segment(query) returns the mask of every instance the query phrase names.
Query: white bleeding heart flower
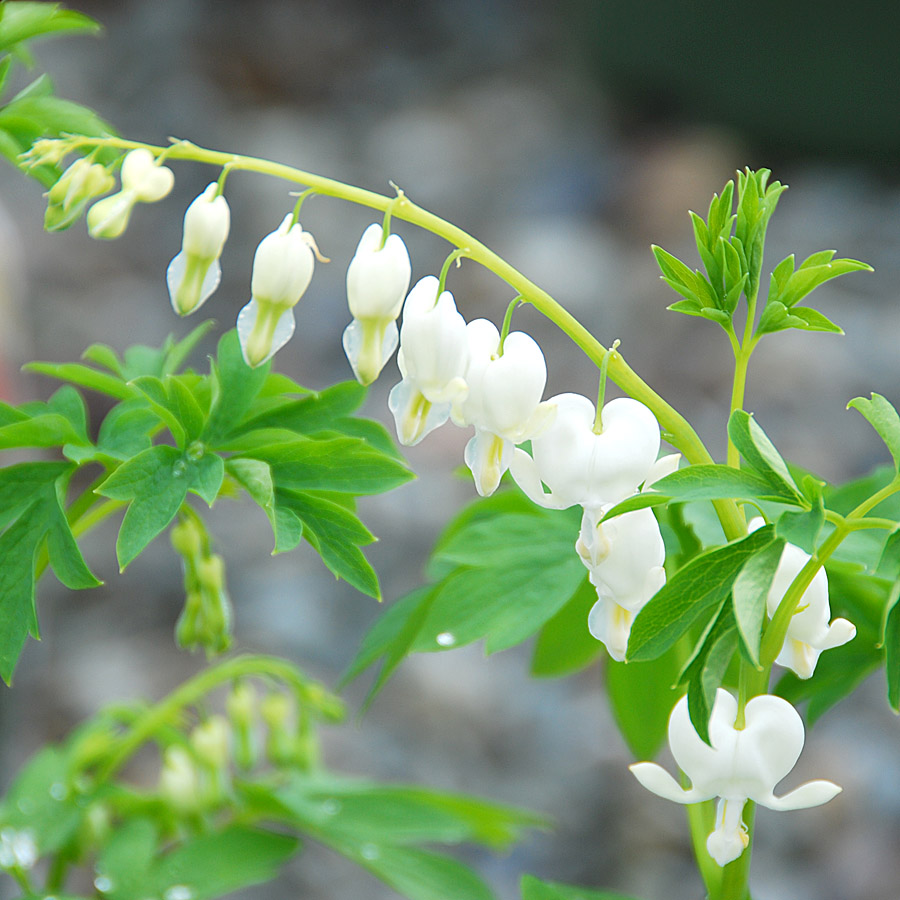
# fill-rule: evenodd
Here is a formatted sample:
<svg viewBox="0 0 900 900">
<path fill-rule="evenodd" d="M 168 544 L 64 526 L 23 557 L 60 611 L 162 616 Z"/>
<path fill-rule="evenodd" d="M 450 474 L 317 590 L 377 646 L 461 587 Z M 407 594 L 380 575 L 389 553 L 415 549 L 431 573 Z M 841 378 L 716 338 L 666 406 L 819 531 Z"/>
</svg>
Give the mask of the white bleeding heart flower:
<svg viewBox="0 0 900 900">
<path fill-rule="evenodd" d="M 468 359 L 465 321 L 456 308 L 452 293 L 444 291 L 437 297 L 439 282 L 435 276 L 426 276 L 414 285 L 404 303 L 398 360 L 402 381 L 390 391 L 389 407 L 395 419 L 398 438 L 404 445 L 415 445 L 434 429 L 448 420 L 453 405 L 462 402 L 468 390 L 464 377 Z"/>
<path fill-rule="evenodd" d="M 555 418 L 547 430 L 532 440 L 532 456 L 517 448 L 509 467 L 518 485 L 535 503 L 550 508 L 562 509 L 577 504 L 592 510 L 616 503 L 633 493 L 651 472 L 656 461 L 660 443 L 659 426 L 651 410 L 643 404 L 630 398 L 615 399 L 606 404 L 602 411 L 602 432 L 594 432 L 595 411 L 593 403 L 581 395 L 566 393 L 557 396 L 548 401 L 556 406 Z"/>
<path fill-rule="evenodd" d="M 398 330 L 396 324 L 411 277 L 411 265 L 407 248 L 399 235 L 390 234 L 382 247 L 383 227 L 373 223 L 364 232 L 348 268 L 346 281 L 349 309 L 354 319 L 343 333 L 343 347 L 356 377 L 362 384 L 368 385 L 376 379 L 398 345 Z"/>
<path fill-rule="evenodd" d="M 467 325 L 468 361 L 465 376 L 468 392 L 463 400 L 452 412 L 454 423 L 461 425 L 475 425 L 475 435 L 466 446 L 465 461 L 472 472 L 478 494 L 486 497 L 495 491 L 503 474 L 509 467 L 516 444 L 529 439 L 547 428 L 556 412 L 553 404 L 540 402 L 547 376 L 544 356 L 536 342 L 524 332 L 514 332 L 507 335 L 500 355 L 500 334 L 492 322 L 478 318 Z"/>
<path fill-rule="evenodd" d="M 686 695 L 680 699 L 671 713 L 668 728 L 669 746 L 677 764 L 690 780 L 692 786 L 685 790 L 662 766 L 649 762 L 636 763 L 629 767 L 643 787 L 665 798 L 685 805 L 718 797 L 715 827 L 707 838 L 707 850 L 720 867 L 740 857 L 750 841 L 741 817 L 748 799 L 773 810 L 803 809 L 827 803 L 842 790 L 837 784 L 823 780 L 810 781 L 780 797 L 774 795 L 775 786 L 792 770 L 800 755 L 805 738 L 802 720 L 794 708 L 782 698 L 770 695 L 755 696 L 744 706 L 744 728 L 736 728 L 737 702 L 731 694 L 720 688 L 717 692 L 709 723 L 710 746 L 701 739 L 690 721 Z"/>
<path fill-rule="evenodd" d="M 596 589 L 598 597 L 588 616 L 589 632 L 604 644 L 611 657 L 618 661 L 624 660 L 631 627 L 636 615 L 665 583 L 665 547 L 656 518 L 649 508 L 623 514 L 601 524 L 604 510 L 585 510 L 576 550 L 589 572 L 589 579 Z"/>
<path fill-rule="evenodd" d="M 140 148 L 128 152 L 123 160 L 121 170 L 121 191 L 103 199 L 92 205 L 87 214 L 88 233 L 96 239 L 113 239 L 119 237 L 126 228 L 133 208 L 138 202 L 149 203 L 159 201 L 169 194 L 174 184 L 174 174 L 170 169 L 157 163 L 150 149 Z"/>
<path fill-rule="evenodd" d="M 167 284 L 173 309 L 180 315 L 185 316 L 199 309 L 219 285 L 221 277 L 219 259 L 230 229 L 230 209 L 224 196 L 218 193 L 218 184 L 213 182 L 189 205 L 184 217 L 182 249 L 172 260 L 167 269 Z"/>
<path fill-rule="evenodd" d="M 776 660 L 778 664 L 791 669 L 799 678 L 808 679 L 813 675 L 820 655 L 823 651 L 843 645 L 855 637 L 857 628 L 849 621 L 839 617 L 829 623 L 830 611 L 828 582 L 825 570 L 820 568 L 801 598 L 797 608 L 789 623 L 783 646 Z M 769 590 L 766 603 L 768 615 L 773 617 L 790 585 L 810 558 L 802 549 L 786 542 Z M 760 516 L 748 522 L 748 529 L 753 532 L 765 523 Z"/>
<path fill-rule="evenodd" d="M 292 310 L 307 288 L 314 273 L 313 237 L 303 230 L 299 222 L 293 222 L 293 214 L 287 214 L 279 227 L 260 242 L 255 253 L 251 281 L 251 301 L 241 309 L 236 324 L 243 356 L 249 366 L 255 367 L 264 363 L 289 340 L 294 331 L 295 323 Z"/>
<path fill-rule="evenodd" d="M 67 168 L 46 194 L 48 205 L 43 226 L 49 231 L 63 230 L 68 227 L 81 216 L 88 202 L 112 189 L 115 183 L 114 179 L 104 166 L 98 163 L 91 163 L 87 158 L 78 158 Z"/>
</svg>

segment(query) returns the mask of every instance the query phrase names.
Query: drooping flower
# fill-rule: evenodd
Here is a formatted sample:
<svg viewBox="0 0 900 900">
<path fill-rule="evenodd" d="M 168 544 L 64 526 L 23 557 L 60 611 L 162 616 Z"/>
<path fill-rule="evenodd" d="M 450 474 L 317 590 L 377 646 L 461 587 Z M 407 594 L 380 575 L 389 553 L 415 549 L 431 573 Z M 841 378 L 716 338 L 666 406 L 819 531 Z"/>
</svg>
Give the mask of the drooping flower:
<svg viewBox="0 0 900 900">
<path fill-rule="evenodd" d="M 542 352 L 536 342 L 524 332 L 512 332 L 505 338 L 502 356 L 499 351 L 500 335 L 494 324 L 485 319 L 477 319 L 467 324 L 468 363 L 464 377 L 468 388 L 465 398 L 452 412 L 454 423 L 461 425 L 475 425 L 475 434 L 465 448 L 465 461 L 473 475 L 478 493 L 486 497 L 495 491 L 504 472 L 508 469 L 516 444 L 533 437 L 548 426 L 555 412 L 554 404 L 541 401 L 546 379 L 546 366 Z"/>
<path fill-rule="evenodd" d="M 243 356 L 249 366 L 255 367 L 264 363 L 289 340 L 294 331 L 295 322 L 292 310 L 310 283 L 314 267 L 314 260 L 311 235 L 303 231 L 299 222 L 293 222 L 293 214 L 288 214 L 277 229 L 265 237 L 258 246 L 255 254 L 251 279 L 251 301 L 241 309 L 236 324 Z"/>
<path fill-rule="evenodd" d="M 169 194 L 174 184 L 174 174 L 168 167 L 158 164 L 150 150 L 142 147 L 129 152 L 123 159 L 121 170 L 121 191 L 99 201 L 88 210 L 87 221 L 89 234 L 96 239 L 113 239 L 120 236 L 126 228 L 133 208 L 137 202 L 149 203 L 159 201 Z"/>
<path fill-rule="evenodd" d="M 353 320 L 343 333 L 343 347 L 356 377 L 362 384 L 368 385 L 376 379 L 398 345 L 398 330 L 396 324 L 411 277 L 411 265 L 407 249 L 400 235 L 390 234 L 382 247 L 383 227 L 373 223 L 364 232 L 346 273 L 348 304 Z"/>
<path fill-rule="evenodd" d="M 595 409 L 592 402 L 581 395 L 566 393 L 550 399 L 557 408 L 556 416 L 548 429 L 532 441 L 532 457 L 519 448 L 515 451 L 510 467 L 517 484 L 534 502 L 549 508 L 561 509 L 578 504 L 590 510 L 618 502 L 633 493 L 648 476 L 657 458 L 660 442 L 659 426 L 653 413 L 644 404 L 629 398 L 618 398 L 607 403 L 602 410 L 602 432 L 594 432 Z M 542 482 L 551 490 L 545 492 Z"/>
<path fill-rule="evenodd" d="M 218 286 L 221 276 L 219 259 L 230 229 L 230 209 L 224 196 L 218 193 L 218 184 L 213 182 L 189 205 L 184 217 L 182 248 L 169 264 L 166 275 L 168 288 L 173 309 L 181 316 L 186 316 L 200 308 Z"/>
<path fill-rule="evenodd" d="M 830 613 L 828 581 L 825 569 L 819 569 L 811 583 L 802 596 L 797 608 L 789 623 L 783 646 L 776 660 L 778 664 L 791 669 L 799 678 L 808 679 L 813 675 L 820 655 L 823 651 L 843 645 L 855 637 L 857 628 L 849 621 L 839 617 L 829 623 Z M 768 616 L 773 616 L 790 585 L 810 558 L 802 549 L 786 542 L 766 600 Z M 758 517 L 748 523 L 749 530 L 754 531 L 765 523 Z"/>
<path fill-rule="evenodd" d="M 588 616 L 588 627 L 591 634 L 603 643 L 612 658 L 619 661 L 624 660 L 632 623 L 636 615 L 665 583 L 665 548 L 657 520 L 649 508 L 623 514 L 600 524 L 605 508 L 597 510 L 585 510 L 576 550 L 589 572 L 589 579 L 596 589 L 598 597 Z"/>
<path fill-rule="evenodd" d="M 44 226 L 47 231 L 56 231 L 65 229 L 79 219 L 88 202 L 110 190 L 115 184 L 114 178 L 102 164 L 90 162 L 87 158 L 79 158 L 68 167 L 47 193 L 48 205 L 45 215 Z"/>
<path fill-rule="evenodd" d="M 773 810 L 803 809 L 826 803 L 842 790 L 839 786 L 825 779 L 808 782 L 780 797 L 775 796 L 774 788 L 793 768 L 803 748 L 805 731 L 800 716 L 786 700 L 772 695 L 756 696 L 745 705 L 743 729 L 735 728 L 737 702 L 730 693 L 720 688 L 717 692 L 709 724 L 710 746 L 701 739 L 690 721 L 686 695 L 680 699 L 671 713 L 668 728 L 669 746 L 677 764 L 691 781 L 690 789 L 682 788 L 674 778 L 658 764 L 647 762 L 633 764 L 629 768 L 645 788 L 673 802 L 688 804 L 718 797 L 715 828 L 707 838 L 707 850 L 718 865 L 723 866 L 739 857 L 750 841 L 742 817 L 745 803 L 750 800 Z"/>
<path fill-rule="evenodd" d="M 426 276 L 414 285 L 404 303 L 398 360 L 402 381 L 393 387 L 389 396 L 389 407 L 395 419 L 398 438 L 405 445 L 416 445 L 432 430 L 448 420 L 453 405 L 461 403 L 468 390 L 464 377 L 468 359 L 465 321 L 456 308 L 452 293 L 444 291 L 437 297 L 439 282 L 435 276 Z"/>
</svg>

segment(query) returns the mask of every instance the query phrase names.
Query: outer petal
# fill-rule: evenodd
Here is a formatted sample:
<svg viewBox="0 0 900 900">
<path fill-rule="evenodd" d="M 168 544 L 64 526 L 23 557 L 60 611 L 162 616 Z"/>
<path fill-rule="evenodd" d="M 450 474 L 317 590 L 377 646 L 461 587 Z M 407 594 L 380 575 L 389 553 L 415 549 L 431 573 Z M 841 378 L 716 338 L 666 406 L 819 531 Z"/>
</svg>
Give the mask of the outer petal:
<svg viewBox="0 0 900 900">
<path fill-rule="evenodd" d="M 262 365 L 273 356 L 275 352 L 285 345 L 293 334 L 295 329 L 295 321 L 292 309 L 285 309 L 281 314 L 275 327 L 271 345 L 266 356 L 254 363 L 247 359 L 247 343 L 253 331 L 260 309 L 259 305 L 254 298 L 240 310 L 237 321 L 237 330 L 243 355 L 248 365 L 254 366 Z"/>
<path fill-rule="evenodd" d="M 546 508 L 555 509 L 565 509 L 573 504 L 566 496 L 561 498 L 552 492 L 546 492 L 543 487 L 541 476 L 536 463 L 524 450 L 517 448 L 514 453 L 510 463 L 510 470 L 514 479 L 521 490 L 535 503 Z"/>
<path fill-rule="evenodd" d="M 405 378 L 394 387 L 389 394 L 388 405 L 394 417 L 398 438 L 402 444 L 409 446 L 417 445 L 427 434 L 448 420 L 450 412 L 451 402 L 440 404 L 430 402 L 415 385 L 412 380 Z"/>
<path fill-rule="evenodd" d="M 528 424 L 541 400 L 547 377 L 546 366 L 543 354 L 537 343 L 528 335 L 522 332 L 513 332 L 505 339 L 503 355 L 491 361 L 484 374 L 482 385 L 484 396 L 485 426 L 496 433 L 516 442 L 526 439 Z"/>
<path fill-rule="evenodd" d="M 489 496 L 496 490 L 504 473 L 508 468 L 515 449 L 513 443 L 490 432 L 476 428 L 476 432 L 466 445 L 464 457 L 466 463 L 473 475 L 477 492 L 482 496 Z"/>
<path fill-rule="evenodd" d="M 378 376 L 384 366 L 396 349 L 399 341 L 398 329 L 395 321 L 375 320 L 361 320 L 354 318 L 343 332 L 342 345 L 349 362 L 358 381 L 365 385 L 371 384 Z"/>
<path fill-rule="evenodd" d="M 483 384 L 485 374 L 499 345 L 499 333 L 495 325 L 487 319 L 481 318 L 470 321 L 466 326 L 465 335 L 467 347 L 467 363 L 464 377 L 468 386 L 468 393 L 464 402 L 454 411 L 453 420 L 459 426 L 471 425 L 485 427 L 486 415 L 484 405 L 485 394 Z"/>
<path fill-rule="evenodd" d="M 694 788 L 687 790 L 683 789 L 668 772 L 656 763 L 646 762 L 640 762 L 629 766 L 630 770 L 644 787 L 656 794 L 671 801 L 684 804 L 697 802 L 709 799 L 713 795 L 701 792 Z"/>
<path fill-rule="evenodd" d="M 828 802 L 842 791 L 841 787 L 827 780 L 815 780 L 802 785 L 782 797 L 769 796 L 754 798 L 758 803 L 771 809 L 780 811 L 802 809 L 818 806 Z"/>
<path fill-rule="evenodd" d="M 381 224 L 371 224 L 363 234 L 355 254 L 348 267 L 346 279 L 349 309 L 354 318 L 383 318 L 395 320 L 398 316 L 411 279 L 411 264 L 407 248 L 399 235 L 390 234 L 382 249 L 381 244 L 383 230 Z"/>
</svg>

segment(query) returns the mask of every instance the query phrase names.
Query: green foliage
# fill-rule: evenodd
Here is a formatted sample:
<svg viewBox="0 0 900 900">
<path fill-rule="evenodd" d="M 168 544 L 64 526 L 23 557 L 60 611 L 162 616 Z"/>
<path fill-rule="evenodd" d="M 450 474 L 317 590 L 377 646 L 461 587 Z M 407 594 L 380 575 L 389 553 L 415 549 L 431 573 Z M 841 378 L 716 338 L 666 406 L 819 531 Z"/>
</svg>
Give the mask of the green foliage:
<svg viewBox="0 0 900 900">
<path fill-rule="evenodd" d="M 522 900 L 636 900 L 621 894 L 603 891 L 591 890 L 579 887 L 552 882 L 541 881 L 533 876 L 525 875 L 522 879 L 521 884 Z"/>
<path fill-rule="evenodd" d="M 399 662 L 409 653 L 441 651 L 484 639 L 487 654 L 519 644 L 552 620 L 582 588 L 585 569 L 572 547 L 579 525 L 572 512 L 560 513 L 537 507 L 517 493 L 502 493 L 467 507 L 448 527 L 435 548 L 429 568 L 436 581 L 393 605 L 367 636 L 344 679 L 352 679 L 383 656 L 383 669 L 369 696 L 369 702 Z M 551 665 L 565 667 L 569 662 L 564 659 Z M 534 534 L 541 534 L 540 543 L 535 543 Z"/>
<path fill-rule="evenodd" d="M 856 410 L 862 414 L 883 440 L 893 458 L 895 471 L 900 471 L 900 416 L 895 409 L 886 398 L 879 394 L 873 393 L 870 399 L 859 397 L 852 399 L 847 406 Z"/>
<path fill-rule="evenodd" d="M 737 172 L 737 190 L 732 180 L 727 183 L 721 195 L 713 195 L 707 219 L 691 212 L 696 246 L 705 271 L 694 270 L 658 246 L 652 248 L 664 281 L 683 298 L 667 308 L 717 322 L 734 338 L 733 319 L 742 293 L 748 301 L 748 315 L 754 316 L 760 284 L 767 227 L 785 186 L 776 181 L 769 184 L 770 170 L 753 171 Z M 753 335 L 754 340 L 765 334 L 792 328 L 803 330 L 842 333 L 841 329 L 820 312 L 797 304 L 817 287 L 833 278 L 855 271 L 873 271 L 868 264 L 852 259 L 833 259 L 835 251 L 826 250 L 811 254 L 795 271 L 793 254 L 782 261 L 772 271 L 769 291 Z"/>
<path fill-rule="evenodd" d="M 264 366 L 252 370 L 244 363 L 234 331 L 222 336 L 208 376 L 182 369 L 189 355 L 211 327 L 206 322 L 178 341 L 168 338 L 161 347 L 132 346 L 121 358 L 110 348 L 96 343 L 84 353 L 85 364 L 32 363 L 29 369 L 68 382 L 47 401 L 0 407 L 0 450 L 25 447 L 57 448 L 69 462 L 26 464 L 0 469 L 0 549 L 10 561 L 0 574 L 0 676 L 9 681 L 27 635 L 38 633 L 34 603 L 35 581 L 48 561 L 61 581 L 76 589 L 100 584 L 83 561 L 70 526 L 84 516 L 102 516 L 126 508 L 115 546 L 120 569 L 124 569 L 171 523 L 193 493 L 211 508 L 219 497 L 246 494 L 265 511 L 273 529 L 276 553 L 295 548 L 304 537 L 333 573 L 368 595 L 381 597 L 377 576 L 360 549 L 376 539 L 354 513 L 355 497 L 392 489 L 412 477 L 382 426 L 353 416 L 366 394 L 355 382 L 314 393 Z M 91 440 L 84 400 L 73 385 L 99 392 L 115 401 Z M 87 466 L 101 467 L 101 477 L 66 510 L 65 490 L 76 471 Z"/>
<path fill-rule="evenodd" d="M 48 186 L 59 178 L 60 171 L 56 164 L 45 162 L 36 166 L 23 165 L 19 159 L 40 137 L 57 137 L 63 134 L 103 135 L 112 133 L 112 128 L 91 110 L 79 104 L 54 96 L 52 81 L 42 74 L 0 105 L 0 153 Z M 4 93 L 16 64 L 34 65 L 28 44 L 37 39 L 76 33 L 96 34 L 100 29 L 97 23 L 85 15 L 64 9 L 56 3 L 4 1 L 0 6 L 0 93 Z"/>
<path fill-rule="evenodd" d="M 551 618 L 545 623 L 538 633 L 531 664 L 531 674 L 536 677 L 557 677 L 573 674 L 606 654 L 603 645 L 592 636 L 586 626 L 590 610 L 597 601 L 597 591 L 585 575 L 581 585 L 568 602 Z"/>
</svg>

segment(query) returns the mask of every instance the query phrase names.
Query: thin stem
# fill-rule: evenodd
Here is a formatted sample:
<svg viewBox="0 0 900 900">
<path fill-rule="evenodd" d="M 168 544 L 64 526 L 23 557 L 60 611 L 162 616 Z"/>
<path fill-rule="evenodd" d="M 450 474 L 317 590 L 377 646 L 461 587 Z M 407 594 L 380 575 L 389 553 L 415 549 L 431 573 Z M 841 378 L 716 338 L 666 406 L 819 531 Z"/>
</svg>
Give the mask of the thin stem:
<svg viewBox="0 0 900 900">
<path fill-rule="evenodd" d="M 707 800 L 698 803 L 686 804 L 685 809 L 688 822 L 694 856 L 709 897 L 715 896 L 719 889 L 722 877 L 722 870 L 710 856 L 706 846 L 707 839 L 715 826 L 715 810 L 714 801 Z"/>
<path fill-rule="evenodd" d="M 167 158 L 191 160 L 220 166 L 230 162 L 233 168 L 267 175 L 316 188 L 318 193 L 384 211 L 394 203 L 392 215 L 432 232 L 460 249 L 466 248 L 466 256 L 494 273 L 564 332 L 597 367 L 608 351 L 585 327 L 546 292 L 467 232 L 413 203 L 406 197 L 388 197 L 289 166 L 263 159 L 204 149 L 183 140 L 167 148 L 111 137 L 104 138 L 72 137 L 68 143 L 73 150 L 81 146 L 103 146 L 130 149 L 145 147 L 157 155 L 167 151 Z M 714 460 L 688 421 L 631 369 L 619 353 L 609 362 L 609 376 L 625 393 L 645 404 L 652 410 L 671 443 L 692 463 L 709 464 Z M 735 502 L 728 500 L 714 503 L 728 539 L 735 539 L 743 535 L 746 529 Z"/>
<path fill-rule="evenodd" d="M 455 262 L 459 267 L 461 258 L 468 255 L 468 248 L 460 247 L 449 254 L 444 263 L 440 272 L 436 300 L 445 291 L 446 281 L 451 265 Z"/>
<path fill-rule="evenodd" d="M 511 322 L 512 316 L 515 310 L 521 303 L 525 302 L 523 297 L 518 296 L 510 302 L 507 308 L 501 328 L 498 350 L 498 355 L 503 356 L 505 340 L 509 333 L 511 326 Z"/>
<path fill-rule="evenodd" d="M 603 430 L 602 419 L 602 411 L 605 404 L 605 393 L 608 374 L 608 366 L 610 359 L 615 357 L 617 349 L 620 343 L 618 339 L 614 341 L 609 350 L 604 356 L 599 368 L 599 379 L 598 394 L 593 431 L 596 434 L 601 434 Z"/>
<path fill-rule="evenodd" d="M 319 685 L 308 681 L 290 664 L 280 659 L 261 655 L 235 657 L 213 668 L 205 670 L 181 686 L 160 703 L 148 710 L 136 720 L 132 728 L 121 740 L 118 747 L 108 758 L 97 774 L 98 783 L 107 780 L 126 763 L 131 756 L 161 728 L 174 718 L 182 708 L 195 704 L 216 687 L 233 679 L 252 675 L 273 677 L 291 686 L 301 702 L 308 704 L 330 718 L 338 718 L 343 713 L 340 701 L 325 692 Z"/>
</svg>

